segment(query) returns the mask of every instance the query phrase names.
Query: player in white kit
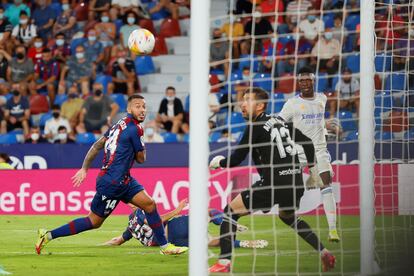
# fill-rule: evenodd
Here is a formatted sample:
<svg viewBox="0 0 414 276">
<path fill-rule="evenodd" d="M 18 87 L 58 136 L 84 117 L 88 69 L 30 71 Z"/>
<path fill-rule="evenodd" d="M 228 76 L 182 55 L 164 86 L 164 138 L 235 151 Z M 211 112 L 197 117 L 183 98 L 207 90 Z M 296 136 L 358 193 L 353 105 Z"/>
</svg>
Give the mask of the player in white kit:
<svg viewBox="0 0 414 276">
<path fill-rule="evenodd" d="M 329 227 L 329 241 L 338 242 L 340 241 L 336 226 L 336 204 L 331 185 L 333 172 L 331 164 L 331 158 L 327 148 L 325 122 L 324 117 L 327 98 L 323 93 L 314 93 L 314 82 L 315 76 L 310 68 L 305 67 L 299 70 L 298 79 L 298 86 L 301 94 L 287 100 L 278 116 L 286 122 L 293 122 L 294 127 L 298 129 L 312 140 L 314 145 L 317 164 L 310 169 L 311 176 L 306 186 L 319 186 L 321 189 L 323 205 Z"/>
</svg>

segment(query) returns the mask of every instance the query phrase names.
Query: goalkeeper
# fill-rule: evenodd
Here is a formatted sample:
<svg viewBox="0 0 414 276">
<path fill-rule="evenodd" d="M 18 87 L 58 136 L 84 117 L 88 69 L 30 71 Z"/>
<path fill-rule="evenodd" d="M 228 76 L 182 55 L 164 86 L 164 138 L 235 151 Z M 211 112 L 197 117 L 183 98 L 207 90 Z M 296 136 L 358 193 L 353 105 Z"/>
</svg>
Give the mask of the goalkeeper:
<svg viewBox="0 0 414 276">
<path fill-rule="evenodd" d="M 122 235 L 115 237 L 103 244 L 106 245 L 120 245 L 133 238 L 137 239 L 143 246 L 156 246 L 158 245 L 151 228 L 148 225 L 143 210 L 139 209 L 134 206 L 130 206 L 135 210 L 129 215 L 129 222 L 127 227 Z M 161 219 L 165 226 L 166 235 L 169 242 L 177 246 L 188 246 L 189 234 L 189 219 L 188 215 L 180 215 L 181 212 L 187 204 L 187 200 L 183 200 L 179 204 L 177 208 L 173 211 L 161 216 Z M 265 240 L 234 240 L 234 247 L 251 248 L 264 248 L 268 246 L 268 242 Z M 224 213 L 215 209 L 209 209 L 209 221 L 219 226 L 225 218 Z M 219 239 L 214 238 L 209 240 L 209 246 L 214 247 L 219 246 Z M 242 232 L 247 231 L 248 227 L 238 224 L 237 225 L 237 231 Z"/>
</svg>

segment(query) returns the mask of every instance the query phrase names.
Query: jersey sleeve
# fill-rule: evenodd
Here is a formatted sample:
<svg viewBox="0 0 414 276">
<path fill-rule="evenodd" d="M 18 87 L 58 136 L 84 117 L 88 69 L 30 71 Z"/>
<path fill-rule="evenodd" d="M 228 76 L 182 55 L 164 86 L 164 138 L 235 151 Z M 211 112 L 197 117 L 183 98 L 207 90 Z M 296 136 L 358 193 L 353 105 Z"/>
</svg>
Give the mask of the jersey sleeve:
<svg viewBox="0 0 414 276">
<path fill-rule="evenodd" d="M 122 236 L 123 240 L 126 241 L 130 240 L 132 237 L 132 235 L 128 228 L 128 226 L 123 233 Z"/>
<path fill-rule="evenodd" d="M 309 165 L 313 165 L 315 162 L 315 151 L 313 143 L 311 139 L 305 135 L 298 129 L 294 128 L 292 123 L 288 124 L 288 125 L 291 135 L 292 138 L 295 143 L 301 145 L 303 148 Z"/>
<path fill-rule="evenodd" d="M 133 146 L 134 152 L 135 153 L 145 150 L 145 147 L 143 141 L 143 130 L 142 126 L 138 125 L 135 126 L 137 127 L 132 127 L 130 131 L 130 138 Z"/>
<path fill-rule="evenodd" d="M 284 105 L 282 109 L 278 115 L 283 121 L 287 122 L 291 122 L 293 118 L 294 114 L 294 110 L 292 107 L 291 101 L 289 99 Z"/>
<path fill-rule="evenodd" d="M 245 130 L 241 139 L 238 145 L 237 144 L 237 149 L 233 152 L 229 158 L 226 158 L 220 161 L 220 166 L 223 167 L 234 167 L 239 165 L 246 157 L 249 152 L 249 142 L 253 142 L 254 141 L 249 141 L 250 131 L 250 127 L 248 126 Z"/>
</svg>

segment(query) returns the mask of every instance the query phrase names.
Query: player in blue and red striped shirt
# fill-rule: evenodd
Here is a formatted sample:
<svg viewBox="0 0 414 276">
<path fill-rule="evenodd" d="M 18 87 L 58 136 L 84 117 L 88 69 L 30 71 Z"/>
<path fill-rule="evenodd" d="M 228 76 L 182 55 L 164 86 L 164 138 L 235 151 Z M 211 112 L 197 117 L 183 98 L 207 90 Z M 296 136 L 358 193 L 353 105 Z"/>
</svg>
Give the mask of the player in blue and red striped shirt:
<svg viewBox="0 0 414 276">
<path fill-rule="evenodd" d="M 143 141 L 143 129 L 140 124 L 145 120 L 146 112 L 146 107 L 144 98 L 140 95 L 135 94 L 129 97 L 127 110 L 129 115 L 120 120 L 107 131 L 89 150 L 84 160 L 82 167 L 72 178 L 74 186 L 77 187 L 84 181 L 91 164 L 101 149 L 104 149 L 104 156 L 103 165 L 96 182 L 96 193 L 91 204 L 91 211 L 88 216 L 76 219 L 62 226 L 51 231 L 44 229 L 39 229 L 38 233 L 39 235 L 36 245 L 36 250 L 39 255 L 43 247 L 51 240 L 60 237 L 74 235 L 84 231 L 99 228 L 116 207 L 120 201 L 133 204 L 143 210 L 148 224 L 152 229 L 160 247 L 162 254 L 171 255 L 181 254 L 187 251 L 188 247 L 178 247 L 167 242 L 162 221 L 157 211 L 155 202 L 145 191 L 143 186 L 138 183 L 130 174 L 130 170 L 135 160 L 139 163 L 145 162 L 146 156 L 145 147 Z"/>
</svg>

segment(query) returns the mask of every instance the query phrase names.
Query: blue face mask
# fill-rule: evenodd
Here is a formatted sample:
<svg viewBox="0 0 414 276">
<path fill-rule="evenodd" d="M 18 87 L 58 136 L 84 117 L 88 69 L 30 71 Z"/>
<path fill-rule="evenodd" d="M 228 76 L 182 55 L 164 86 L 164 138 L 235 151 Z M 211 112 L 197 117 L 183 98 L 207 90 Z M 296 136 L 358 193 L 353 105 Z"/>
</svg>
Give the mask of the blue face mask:
<svg viewBox="0 0 414 276">
<path fill-rule="evenodd" d="M 135 18 L 133 17 L 128 17 L 127 20 L 128 23 L 132 25 L 133 24 L 135 23 Z"/>
<path fill-rule="evenodd" d="M 308 15 L 307 17 L 310 22 L 314 22 L 316 20 L 316 16 L 314 15 Z"/>
<path fill-rule="evenodd" d="M 64 4 L 63 3 L 62 8 L 64 11 L 69 10 L 70 7 L 69 4 Z"/>
<path fill-rule="evenodd" d="M 102 16 L 101 19 L 102 22 L 105 23 L 109 22 L 109 17 L 107 16 Z"/>
<path fill-rule="evenodd" d="M 0 19 L 1 21 L 4 17 L 4 14 L 2 13 L 0 13 Z"/>
<path fill-rule="evenodd" d="M 325 39 L 330 40 L 333 38 L 333 34 L 330 32 L 326 32 L 324 35 Z"/>
</svg>

